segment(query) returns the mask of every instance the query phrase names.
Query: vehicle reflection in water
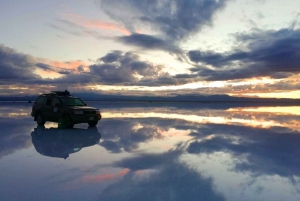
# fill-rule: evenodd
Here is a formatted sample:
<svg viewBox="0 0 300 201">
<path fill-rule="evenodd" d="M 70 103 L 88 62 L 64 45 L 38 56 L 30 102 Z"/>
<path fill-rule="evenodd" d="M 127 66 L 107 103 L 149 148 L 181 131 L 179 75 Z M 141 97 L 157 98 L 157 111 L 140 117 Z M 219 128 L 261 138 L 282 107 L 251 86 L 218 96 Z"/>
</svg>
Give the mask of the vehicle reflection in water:
<svg viewBox="0 0 300 201">
<path fill-rule="evenodd" d="M 31 134 L 32 138 L 32 142 L 37 152 L 45 156 L 68 159 L 69 155 L 80 151 L 83 148 L 92 146 L 99 143 L 101 135 L 98 131 L 97 127 L 90 127 L 87 129 L 78 129 L 80 128 L 72 129 L 50 128 L 46 128 L 43 126 L 37 126 Z"/>
<path fill-rule="evenodd" d="M 5 171 L 0 172 L 0 184 L 5 187 L 0 189 L 0 195 L 10 195 L 0 201 L 25 200 L 23 195 L 27 195 L 28 200 L 38 199 L 48 192 L 48 200 L 62 200 L 62 191 L 68 196 L 65 200 L 93 200 L 97 197 L 102 200 L 181 200 L 217 200 L 221 201 L 230 200 L 234 201 L 247 200 L 279 200 L 300 201 L 300 195 L 300 107 L 253 107 L 220 109 L 211 107 L 204 108 L 180 107 L 134 107 L 130 104 L 119 107 L 102 108 L 104 118 L 99 126 L 99 130 L 79 129 L 70 130 L 50 127 L 58 127 L 53 123 L 47 123 L 45 128 L 36 127 L 35 122 L 31 119 L 15 115 L 18 111 L 28 113 L 29 109 L 23 111 L 15 106 L 10 110 L 3 107 L 2 111 L 12 115 L 3 115 L 0 125 L 1 132 L 0 139 L 0 155 L 1 159 L 0 169 Z M 42 160 L 51 158 L 41 157 L 36 157 L 39 153 L 49 157 L 67 158 L 70 154 L 80 151 L 83 147 L 98 145 L 86 149 L 67 160 Z M 37 152 L 31 148 L 30 138 L 29 134 L 32 130 L 32 142 Z M 18 194 L 10 190 L 15 188 L 20 189 Z M 51 178 L 42 183 L 40 178 Z M 37 190 L 36 185 L 42 186 Z M 14 124 L 18 118 L 18 125 Z M 100 131 L 102 135 L 100 143 Z"/>
</svg>

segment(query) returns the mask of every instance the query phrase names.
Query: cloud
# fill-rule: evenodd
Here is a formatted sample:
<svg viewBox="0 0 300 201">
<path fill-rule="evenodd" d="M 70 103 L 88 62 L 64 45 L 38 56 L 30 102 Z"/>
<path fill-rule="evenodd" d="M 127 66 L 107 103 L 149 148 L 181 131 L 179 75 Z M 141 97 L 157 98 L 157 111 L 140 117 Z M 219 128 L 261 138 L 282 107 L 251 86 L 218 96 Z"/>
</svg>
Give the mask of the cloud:
<svg viewBox="0 0 300 201">
<path fill-rule="evenodd" d="M 49 84 L 56 84 L 63 83 L 68 84 L 72 83 L 85 84 L 94 84 L 132 86 L 156 86 L 173 85 L 184 84 L 192 80 L 189 78 L 177 78 L 164 71 L 165 66 L 141 60 L 139 55 L 131 52 L 113 51 L 98 59 L 97 63 L 84 67 L 87 69 L 84 71 L 77 71 L 80 66 L 76 67 L 76 71 L 69 71 L 71 70 L 65 69 L 60 69 L 59 67 L 57 72 L 62 74 L 63 76 L 59 78 L 53 79 L 48 79 L 40 80 L 40 83 Z"/>
<path fill-rule="evenodd" d="M 84 62 L 80 60 L 69 61 L 63 62 L 59 61 L 47 60 L 49 61 L 44 61 L 48 64 L 54 67 L 64 69 L 76 70 L 76 69 L 81 66 L 83 67 L 88 65 Z"/>
<path fill-rule="evenodd" d="M 241 51 L 234 53 L 232 53 L 228 55 L 224 55 L 220 53 L 216 53 L 211 51 L 207 51 L 203 52 L 199 51 L 190 51 L 189 50 L 188 55 L 191 61 L 196 62 L 201 62 L 212 65 L 215 67 L 222 67 L 231 61 L 234 61 L 246 59 L 249 55 L 245 52 Z"/>
<path fill-rule="evenodd" d="M 193 50 L 188 52 L 188 55 L 191 61 L 197 63 L 201 63 L 202 66 L 190 69 L 193 73 L 197 72 L 199 76 L 203 77 L 206 80 L 230 80 L 264 76 L 268 76 L 274 78 L 285 78 L 300 72 L 300 29 L 282 29 L 277 31 L 272 30 L 268 31 L 257 30 L 251 33 L 235 34 L 236 39 L 241 49 L 231 51 L 223 53 L 218 53 L 210 51 L 205 51 Z M 213 66 L 213 69 L 203 67 L 203 65 Z"/>
<path fill-rule="evenodd" d="M 1 80 L 0 85 L 19 84 L 24 84 L 31 85 L 38 84 L 55 86 L 59 85 L 78 84 L 84 85 L 95 84 L 108 84 L 130 86 L 153 86 L 172 85 L 190 82 L 190 78 L 177 78 L 164 71 L 165 66 L 142 60 L 139 55 L 132 52 L 113 51 L 108 53 L 102 57 L 98 59 L 96 63 L 89 65 L 82 61 L 78 60 L 63 62 L 36 58 L 30 55 L 19 53 L 13 49 L 0 45 L 0 65 L 3 72 L 0 76 Z M 51 74 L 51 79 L 46 77 Z"/>
<path fill-rule="evenodd" d="M 58 19 L 55 24 L 53 23 L 49 23 L 48 26 L 59 31 L 64 32 L 71 35 L 76 36 L 88 36 L 92 37 L 96 39 L 110 39 L 110 37 L 106 37 L 101 34 L 97 31 L 93 29 L 87 28 L 83 26 L 81 26 L 73 22 L 66 20 L 62 19 Z"/>
<path fill-rule="evenodd" d="M 227 0 L 194 0 L 190 1 L 180 0 L 165 0 L 161 1 L 155 0 L 142 0 L 138 1 L 134 0 L 101 0 L 101 8 L 112 18 L 125 26 L 129 30 L 134 33 L 141 28 L 150 26 L 154 30 L 159 31 L 164 37 L 174 41 L 183 39 L 197 32 L 205 26 L 211 26 L 215 14 L 224 7 Z"/>
<path fill-rule="evenodd" d="M 42 79 L 42 75 L 47 74 L 56 73 L 66 75 L 66 74 L 77 73 L 77 68 L 81 66 L 83 68 L 88 65 L 79 60 L 73 61 L 62 62 L 36 58 L 30 55 L 26 54 L 20 53 L 13 49 L 0 44 L 0 68 L 2 73 L 0 75 L 0 84 L 4 85 L 13 84 L 13 85 L 18 84 L 52 84 L 59 83 L 59 79 Z"/>
<path fill-rule="evenodd" d="M 11 48 L 7 47 L 2 44 L 0 44 L 0 70 L 1 68 L 0 80 L 4 81 L 4 83 L 19 83 L 25 81 L 38 79 L 41 78 L 37 75 L 32 72 L 37 68 L 35 67 L 36 59 L 33 57 L 29 55 L 20 53 Z"/>
<path fill-rule="evenodd" d="M 95 183 L 99 183 L 112 180 L 122 177 L 127 174 L 129 173 L 129 169 L 124 169 L 119 172 L 115 173 L 110 173 L 93 176 L 85 176 L 82 178 L 84 182 Z"/>
<path fill-rule="evenodd" d="M 103 63 L 108 63 L 117 62 L 122 56 L 122 51 L 111 51 L 113 52 L 109 53 L 106 55 L 100 58 L 99 60 L 105 62 Z"/>
<path fill-rule="evenodd" d="M 68 74 L 75 73 L 84 72 L 85 70 L 88 66 L 89 65 L 80 60 L 68 61 L 63 62 L 59 61 L 43 59 L 38 59 L 39 61 L 39 63 L 34 64 L 39 67 L 41 69 L 45 71 L 49 71 L 54 72 L 61 74 Z"/>
<path fill-rule="evenodd" d="M 181 55 L 183 51 L 180 48 L 173 44 L 172 43 L 171 41 L 166 41 L 157 37 L 149 35 L 143 34 L 134 33 L 129 36 L 126 36 L 118 37 L 117 40 L 127 45 L 130 45 L 142 48 L 142 49 L 153 50 L 161 50 L 169 52 L 175 54 L 179 56 Z"/>
<path fill-rule="evenodd" d="M 141 82 L 146 79 L 155 79 L 161 75 L 164 74 L 162 65 L 155 65 L 149 62 L 141 61 L 138 55 L 130 52 L 124 53 L 118 51 L 110 53 L 103 57 L 99 59 L 100 63 L 89 66 L 90 70 L 92 74 L 97 76 L 99 83 L 108 84 L 137 85 Z"/>
<path fill-rule="evenodd" d="M 35 65 L 40 68 L 46 71 L 50 70 L 51 72 L 53 69 L 50 65 L 42 63 L 36 63 Z"/>
<path fill-rule="evenodd" d="M 82 27 L 89 29 L 107 30 L 120 32 L 121 33 L 125 35 L 129 35 L 130 33 L 128 30 L 121 26 L 117 24 L 103 21 L 96 19 L 90 19 L 80 15 L 72 13 L 67 13 L 66 16 L 68 20 L 66 21 L 68 21 Z"/>
</svg>

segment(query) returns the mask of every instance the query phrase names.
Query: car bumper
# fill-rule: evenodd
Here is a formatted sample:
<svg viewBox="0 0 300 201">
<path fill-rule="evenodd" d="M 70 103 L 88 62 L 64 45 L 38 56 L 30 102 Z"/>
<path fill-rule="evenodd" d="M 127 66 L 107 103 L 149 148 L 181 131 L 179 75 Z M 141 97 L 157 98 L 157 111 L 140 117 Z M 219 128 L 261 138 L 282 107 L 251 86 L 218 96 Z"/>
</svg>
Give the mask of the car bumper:
<svg viewBox="0 0 300 201">
<path fill-rule="evenodd" d="M 71 116 L 73 123 L 86 123 L 94 121 L 98 121 L 101 120 L 102 116 L 100 115 L 74 115 L 72 116 Z"/>
</svg>

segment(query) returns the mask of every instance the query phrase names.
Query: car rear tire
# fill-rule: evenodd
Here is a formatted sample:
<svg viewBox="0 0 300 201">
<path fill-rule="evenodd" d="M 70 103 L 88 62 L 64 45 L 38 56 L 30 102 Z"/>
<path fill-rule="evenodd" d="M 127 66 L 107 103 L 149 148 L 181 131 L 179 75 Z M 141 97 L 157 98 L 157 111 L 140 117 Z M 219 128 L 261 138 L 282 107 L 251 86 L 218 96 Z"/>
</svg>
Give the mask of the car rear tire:
<svg viewBox="0 0 300 201">
<path fill-rule="evenodd" d="M 39 112 L 36 116 L 36 121 L 39 126 L 43 126 L 45 123 L 45 119 L 44 119 L 42 114 L 40 113 Z"/>
<path fill-rule="evenodd" d="M 92 127 L 96 126 L 98 122 L 99 121 L 90 121 L 92 122 L 88 122 L 88 125 Z"/>
<path fill-rule="evenodd" d="M 67 116 L 64 116 L 64 121 L 66 128 L 73 128 L 74 126 L 74 124 L 70 116 L 69 115 L 65 115 Z"/>
</svg>

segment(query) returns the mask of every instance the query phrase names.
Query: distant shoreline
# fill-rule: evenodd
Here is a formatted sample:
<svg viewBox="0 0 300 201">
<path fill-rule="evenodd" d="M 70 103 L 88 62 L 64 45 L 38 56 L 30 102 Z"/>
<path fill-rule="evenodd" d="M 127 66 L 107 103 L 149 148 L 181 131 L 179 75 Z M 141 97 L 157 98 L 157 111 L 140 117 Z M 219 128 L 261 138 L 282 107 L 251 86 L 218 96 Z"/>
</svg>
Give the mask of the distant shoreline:
<svg viewBox="0 0 300 201">
<path fill-rule="evenodd" d="M 84 102 L 88 102 L 92 103 L 93 102 L 112 103 L 148 103 L 152 104 L 159 103 L 186 103 L 205 104 L 216 104 L 220 103 L 231 104 L 253 104 L 258 105 L 256 104 L 263 105 L 283 105 L 296 106 L 300 106 L 300 102 L 294 101 L 281 101 L 279 100 L 267 102 L 268 101 L 256 101 L 252 100 L 246 101 L 247 100 L 241 101 L 166 101 L 161 100 L 157 101 L 152 101 L 140 100 L 142 101 L 134 100 L 83 100 Z M 33 103 L 36 101 L 26 100 L 0 100 L 0 103 Z"/>
</svg>

